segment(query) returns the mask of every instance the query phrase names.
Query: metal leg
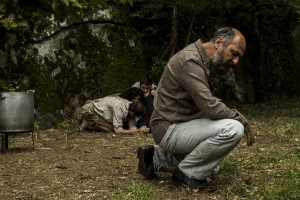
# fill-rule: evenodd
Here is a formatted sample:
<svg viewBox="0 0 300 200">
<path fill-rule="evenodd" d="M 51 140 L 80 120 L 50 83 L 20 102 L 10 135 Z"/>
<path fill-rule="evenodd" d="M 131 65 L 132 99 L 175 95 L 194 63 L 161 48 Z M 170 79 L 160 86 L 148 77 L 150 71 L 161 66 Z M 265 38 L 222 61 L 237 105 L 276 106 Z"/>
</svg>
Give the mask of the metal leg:
<svg viewBox="0 0 300 200">
<path fill-rule="evenodd" d="M 7 148 L 8 150 L 8 148 L 9 133 L 0 133 L 1 144 L 1 148 L 0 150 L 2 154 Z M 32 145 L 34 151 L 35 149 L 35 134 L 32 130 L 31 135 L 32 133 Z"/>
<path fill-rule="evenodd" d="M 33 146 L 33 150 L 35 150 L 35 141 L 34 132 L 32 130 L 31 134 L 32 132 L 32 138 Z"/>
<path fill-rule="evenodd" d="M 9 136 L 8 138 L 9 134 L 7 133 L 5 133 L 5 149 L 8 149 L 8 140 Z"/>
<path fill-rule="evenodd" d="M 0 132 L 1 142 L 1 153 L 4 153 L 5 149 L 5 135 L 1 133 Z"/>
</svg>

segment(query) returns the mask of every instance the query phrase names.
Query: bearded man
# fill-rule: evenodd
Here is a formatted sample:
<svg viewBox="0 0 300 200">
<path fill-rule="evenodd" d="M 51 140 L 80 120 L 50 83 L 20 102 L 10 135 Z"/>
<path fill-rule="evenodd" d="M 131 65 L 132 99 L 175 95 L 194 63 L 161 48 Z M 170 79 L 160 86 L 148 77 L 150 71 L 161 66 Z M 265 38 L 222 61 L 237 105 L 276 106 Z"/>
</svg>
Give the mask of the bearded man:
<svg viewBox="0 0 300 200">
<path fill-rule="evenodd" d="M 158 178 L 155 172 L 162 171 L 172 172 L 172 180 L 183 185 L 191 188 L 212 190 L 216 189 L 215 185 L 212 185 L 206 181 L 208 176 L 212 175 L 216 170 L 221 162 L 228 153 L 236 147 L 244 135 L 246 135 L 247 141 L 247 145 L 250 146 L 254 143 L 254 138 L 248 120 L 240 113 L 236 110 L 228 107 L 217 98 L 212 95 L 211 88 L 209 81 L 210 72 L 213 70 L 222 75 L 226 74 L 231 67 L 236 66 L 246 50 L 246 42 L 244 37 L 240 31 L 234 28 L 229 27 L 225 27 L 216 31 L 212 39 L 204 44 L 199 40 L 191 44 L 180 51 L 171 58 L 167 64 L 161 78 L 157 88 L 157 92 L 154 101 L 154 110 L 151 120 L 151 129 L 154 140 L 158 146 L 148 145 L 139 147 L 137 152 L 139 161 L 138 168 L 139 173 L 148 179 L 154 179 Z"/>
</svg>

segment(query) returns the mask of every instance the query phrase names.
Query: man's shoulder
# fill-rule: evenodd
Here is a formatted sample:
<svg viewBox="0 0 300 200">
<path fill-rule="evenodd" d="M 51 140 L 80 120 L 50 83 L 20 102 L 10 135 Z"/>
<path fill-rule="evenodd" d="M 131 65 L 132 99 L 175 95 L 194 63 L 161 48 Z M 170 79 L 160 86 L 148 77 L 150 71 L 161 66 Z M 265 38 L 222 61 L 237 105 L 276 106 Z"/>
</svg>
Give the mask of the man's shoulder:
<svg viewBox="0 0 300 200">
<path fill-rule="evenodd" d="M 196 43 L 191 43 L 191 44 L 187 46 L 181 50 L 176 53 L 170 60 L 170 63 L 181 63 L 185 61 L 192 60 L 199 60 L 200 57 L 199 52 L 195 44 Z"/>
<path fill-rule="evenodd" d="M 131 101 L 128 101 L 128 100 L 121 97 L 117 95 L 108 95 L 110 96 L 106 96 L 100 99 L 103 101 L 104 101 L 108 102 L 112 104 L 121 103 L 127 103 Z"/>
<path fill-rule="evenodd" d="M 137 82 L 135 83 L 130 87 L 132 87 L 140 88 L 140 82 Z"/>
<path fill-rule="evenodd" d="M 196 43 L 193 43 L 191 44 L 185 48 L 183 52 L 184 54 L 185 59 L 188 60 L 199 60 L 200 56 L 200 53 L 195 44 Z"/>
</svg>

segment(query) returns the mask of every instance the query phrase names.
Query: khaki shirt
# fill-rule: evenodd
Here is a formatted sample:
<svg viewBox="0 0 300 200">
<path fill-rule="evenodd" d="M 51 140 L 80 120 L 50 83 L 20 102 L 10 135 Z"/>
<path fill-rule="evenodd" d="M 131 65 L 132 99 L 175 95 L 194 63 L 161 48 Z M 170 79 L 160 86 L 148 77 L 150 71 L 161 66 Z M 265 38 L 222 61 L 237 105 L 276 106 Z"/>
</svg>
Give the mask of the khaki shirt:
<svg viewBox="0 0 300 200">
<path fill-rule="evenodd" d="M 167 64 L 165 68 L 157 88 L 157 94 L 154 99 L 154 111 L 151 120 L 151 131 L 156 143 L 159 144 L 170 124 L 175 123 L 186 122 L 194 119 L 207 118 L 216 120 L 219 119 L 235 119 L 244 124 L 246 118 L 237 111 L 229 108 L 217 98 L 212 95 L 209 84 L 209 65 L 210 61 L 208 56 L 204 49 L 200 40 L 195 43 L 191 44 L 173 56 Z"/>
<path fill-rule="evenodd" d="M 131 102 L 118 96 L 106 96 L 108 97 L 101 98 L 93 101 L 94 107 L 94 112 L 96 113 L 103 118 L 108 122 L 113 124 L 114 128 L 115 129 L 122 128 L 123 126 L 123 122 L 128 121 L 129 125 L 129 129 L 136 129 L 135 122 L 135 118 L 128 117 L 128 109 Z"/>
</svg>

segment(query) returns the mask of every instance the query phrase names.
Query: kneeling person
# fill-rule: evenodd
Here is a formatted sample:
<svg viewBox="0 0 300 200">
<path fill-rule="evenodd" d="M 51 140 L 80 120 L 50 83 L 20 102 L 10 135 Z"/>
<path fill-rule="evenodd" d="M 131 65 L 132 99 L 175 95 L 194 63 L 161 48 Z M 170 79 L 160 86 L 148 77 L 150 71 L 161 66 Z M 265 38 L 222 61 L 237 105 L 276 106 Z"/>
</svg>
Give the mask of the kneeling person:
<svg viewBox="0 0 300 200">
<path fill-rule="evenodd" d="M 145 110 L 144 105 L 140 102 L 131 102 L 118 96 L 109 96 L 102 98 L 91 101 L 87 101 L 86 104 L 82 108 L 82 124 L 80 130 L 88 129 L 113 132 L 117 134 L 132 134 L 141 132 L 144 133 L 149 131 L 149 128 L 145 127 L 136 128 L 135 122 L 135 118 L 143 114 Z M 123 122 L 127 121 L 129 125 L 129 130 L 123 128 Z"/>
</svg>

